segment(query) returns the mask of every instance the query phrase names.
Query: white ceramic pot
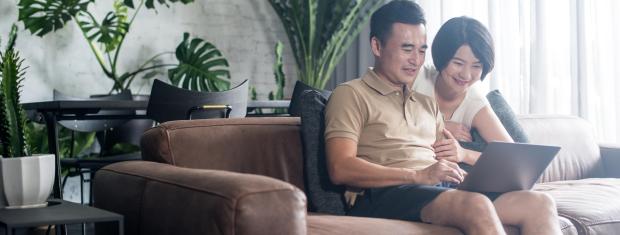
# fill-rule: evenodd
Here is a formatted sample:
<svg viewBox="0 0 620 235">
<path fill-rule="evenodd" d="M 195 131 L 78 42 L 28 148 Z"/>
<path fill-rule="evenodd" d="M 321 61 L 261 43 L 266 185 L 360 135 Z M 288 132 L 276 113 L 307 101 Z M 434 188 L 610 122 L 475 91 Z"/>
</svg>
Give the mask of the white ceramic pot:
<svg viewBox="0 0 620 235">
<path fill-rule="evenodd" d="M 24 157 L 10 158 L 0 158 L 0 168 L 1 190 L 4 197 L 4 202 L 7 209 L 18 208 L 25 208 L 42 207 L 47 205 L 47 201 L 52 191 L 55 174 L 54 175 L 55 165 L 55 159 L 53 154 L 44 154 Z"/>
</svg>

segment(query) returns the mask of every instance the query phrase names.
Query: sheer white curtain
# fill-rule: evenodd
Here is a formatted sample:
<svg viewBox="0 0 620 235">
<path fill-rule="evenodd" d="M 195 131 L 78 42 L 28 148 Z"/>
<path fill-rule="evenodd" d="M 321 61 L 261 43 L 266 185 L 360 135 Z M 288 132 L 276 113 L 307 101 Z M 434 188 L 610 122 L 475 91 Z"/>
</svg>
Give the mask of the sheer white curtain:
<svg viewBox="0 0 620 235">
<path fill-rule="evenodd" d="M 419 0 L 418 3 L 425 9 L 427 18 L 428 39 L 430 43 L 442 23 L 453 17 L 465 15 L 478 19 L 489 28 L 494 38 L 496 47 L 496 68 L 479 87 L 484 91 L 499 89 L 517 113 L 568 114 L 581 116 L 592 123 L 600 142 L 620 142 L 620 94 L 620 59 L 620 27 L 614 26 L 614 22 L 620 22 L 620 15 L 615 13 L 620 12 L 620 2 L 615 0 L 599 0 L 595 1 L 579 0 L 562 1 L 556 0 Z M 432 63 L 430 52 L 426 63 Z"/>
</svg>

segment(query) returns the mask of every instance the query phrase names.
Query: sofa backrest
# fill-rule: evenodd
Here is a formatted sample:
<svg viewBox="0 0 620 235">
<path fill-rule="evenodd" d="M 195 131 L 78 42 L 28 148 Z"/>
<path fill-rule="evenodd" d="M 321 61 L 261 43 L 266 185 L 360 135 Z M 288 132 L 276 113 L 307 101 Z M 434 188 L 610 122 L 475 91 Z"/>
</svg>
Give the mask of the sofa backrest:
<svg viewBox="0 0 620 235">
<path fill-rule="evenodd" d="M 589 123 L 583 119 L 574 116 L 562 115 L 521 115 L 517 118 L 527 134 L 531 143 L 537 144 L 561 146 L 562 148 L 556 157 L 545 171 L 539 182 L 546 182 L 566 180 L 574 180 L 593 177 L 600 177 L 604 175 L 604 170 L 601 159 L 599 147 L 594 137 L 593 129 Z"/>
<path fill-rule="evenodd" d="M 300 119 L 296 117 L 262 117 L 255 118 L 207 119 L 199 120 L 166 122 L 145 132 L 141 141 L 142 156 L 144 160 L 159 162 L 190 168 L 223 170 L 244 173 L 264 175 L 288 182 L 303 190 L 304 186 L 303 175 L 303 163 L 300 133 Z"/>
<path fill-rule="evenodd" d="M 260 117 L 262 118 L 212 119 L 167 122 L 145 132 L 141 142 L 143 159 L 191 168 L 224 170 L 269 176 L 288 182 L 304 190 L 302 147 L 300 135 L 300 119 L 296 117 Z M 604 169 L 600 158 L 600 151 L 593 134 L 593 129 L 588 122 L 580 118 L 572 116 L 540 115 L 522 115 L 517 118 L 529 137 L 530 143 L 561 146 L 563 148 L 540 178 L 540 182 L 571 180 L 604 176 Z"/>
</svg>

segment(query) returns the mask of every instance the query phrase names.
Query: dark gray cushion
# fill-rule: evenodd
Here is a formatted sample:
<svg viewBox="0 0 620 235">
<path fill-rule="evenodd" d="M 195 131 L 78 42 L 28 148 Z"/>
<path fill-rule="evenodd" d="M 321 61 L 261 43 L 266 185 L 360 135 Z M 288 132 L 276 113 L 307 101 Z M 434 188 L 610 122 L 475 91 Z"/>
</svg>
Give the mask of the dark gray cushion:
<svg viewBox="0 0 620 235">
<path fill-rule="evenodd" d="M 297 117 L 301 116 L 301 111 L 303 107 L 301 101 L 301 97 L 304 92 L 308 90 L 312 90 L 317 91 L 326 97 L 330 97 L 331 91 L 323 90 L 314 88 L 298 80 L 295 85 L 288 110 L 289 115 Z"/>
<path fill-rule="evenodd" d="M 502 95 L 498 90 L 494 90 L 489 92 L 486 97 L 489 101 L 490 105 L 494 112 L 498 117 L 504 127 L 515 142 L 524 143 L 528 143 L 529 141 L 523 129 L 519 123 L 513 110 L 505 100 Z M 483 151 L 486 146 L 486 143 L 480 135 L 475 129 L 472 129 L 471 133 L 473 141 L 471 142 L 460 142 L 461 146 L 465 148 L 477 151 Z"/>
<path fill-rule="evenodd" d="M 324 137 L 325 123 L 324 117 L 325 113 L 325 107 L 328 97 L 317 91 L 313 90 L 307 90 L 301 96 L 301 134 L 303 146 L 305 186 L 307 194 L 310 211 L 315 212 L 341 215 L 345 215 L 344 187 L 332 184 L 328 174 L 326 158 Z"/>
</svg>

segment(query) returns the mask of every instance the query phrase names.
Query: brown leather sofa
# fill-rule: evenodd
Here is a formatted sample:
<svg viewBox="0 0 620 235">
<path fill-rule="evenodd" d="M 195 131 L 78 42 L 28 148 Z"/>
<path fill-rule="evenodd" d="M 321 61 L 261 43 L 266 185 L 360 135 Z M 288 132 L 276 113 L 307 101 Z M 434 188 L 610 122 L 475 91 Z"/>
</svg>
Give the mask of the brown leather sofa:
<svg viewBox="0 0 620 235">
<path fill-rule="evenodd" d="M 151 129 L 144 134 L 142 141 L 143 161 L 116 163 L 97 172 L 94 188 L 95 206 L 125 215 L 125 234 L 462 234 L 458 229 L 404 221 L 308 213 L 304 189 L 302 149 L 300 138 L 300 122 L 298 118 L 274 117 L 267 118 L 217 119 L 169 122 Z M 592 128 L 583 119 L 567 116 L 520 116 L 519 120 L 533 143 L 559 145 L 563 148 L 534 189 L 544 191 L 555 197 L 561 217 L 560 222 L 564 234 L 613 234 L 620 230 L 620 178 L 620 152 L 620 148 L 600 147 L 594 140 Z M 108 235 L 107 226 L 97 226 L 98 231 Z M 517 228 L 508 228 L 513 233 L 519 233 Z"/>
</svg>

